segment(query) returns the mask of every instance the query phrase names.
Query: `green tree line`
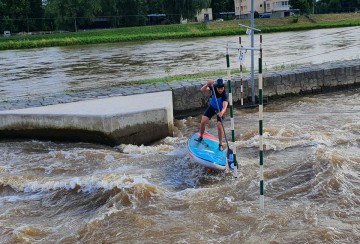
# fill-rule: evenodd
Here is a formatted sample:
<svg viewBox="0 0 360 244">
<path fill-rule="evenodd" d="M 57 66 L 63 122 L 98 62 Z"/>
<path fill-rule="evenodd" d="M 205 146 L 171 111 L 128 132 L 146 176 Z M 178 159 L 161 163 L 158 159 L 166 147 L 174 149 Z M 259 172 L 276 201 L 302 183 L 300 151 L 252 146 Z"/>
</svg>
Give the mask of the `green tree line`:
<svg viewBox="0 0 360 244">
<path fill-rule="evenodd" d="M 94 28 L 115 28 L 119 27 L 144 25 L 153 23 L 158 24 L 179 23 L 181 19 L 193 20 L 195 16 L 201 9 L 211 7 L 215 18 L 224 17 L 219 15 L 220 12 L 234 12 L 234 0 L 0 0 L 0 31 L 9 30 L 14 33 L 15 32 L 53 31 L 58 30 L 77 31 L 80 27 L 81 29 Z M 293 9 L 300 9 L 301 13 L 326 13 L 349 12 L 357 11 L 360 7 L 360 0 L 322 0 L 318 1 L 310 0 L 290 0 L 289 2 Z M 166 14 L 164 15 L 156 15 L 152 17 L 147 16 L 150 14 Z"/>
<path fill-rule="evenodd" d="M 360 0 L 318 0 L 320 1 L 314 0 L 289 0 L 289 4 L 291 7 L 291 9 L 296 9 L 300 10 L 300 13 L 305 14 L 309 14 L 313 13 L 317 14 L 334 13 L 338 13 L 357 12 L 360 8 Z"/>
<path fill-rule="evenodd" d="M 317 2 L 316 3 L 316 7 L 315 12 L 318 13 L 335 13 L 352 12 L 356 12 L 360 10 L 360 0 L 321 0 Z"/>
<path fill-rule="evenodd" d="M 128 26 L 136 26 L 149 24 L 149 21 L 153 21 L 158 24 L 179 23 L 182 17 L 191 21 L 201 9 L 212 7 L 214 11 L 234 11 L 234 0 L 0 0 L 0 31 L 9 30 L 12 32 L 25 32 L 61 30 L 76 31 L 80 28 L 96 28 L 95 24 L 101 24 L 97 27 L 105 27 L 114 28 Z M 148 14 L 159 14 L 153 17 L 149 17 Z"/>
</svg>

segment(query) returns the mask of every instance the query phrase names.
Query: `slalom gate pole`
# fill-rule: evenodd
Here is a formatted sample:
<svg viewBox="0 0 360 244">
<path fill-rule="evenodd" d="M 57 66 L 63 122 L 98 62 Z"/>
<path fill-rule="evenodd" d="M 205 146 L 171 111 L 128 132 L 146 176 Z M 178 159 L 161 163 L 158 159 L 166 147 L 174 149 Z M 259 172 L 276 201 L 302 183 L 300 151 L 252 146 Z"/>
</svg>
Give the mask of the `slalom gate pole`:
<svg viewBox="0 0 360 244">
<path fill-rule="evenodd" d="M 226 56 L 227 66 L 228 86 L 229 96 L 230 116 L 231 124 L 232 144 L 233 161 L 234 165 L 233 170 L 234 168 L 234 172 L 233 174 L 236 179 L 238 176 L 238 171 L 237 173 L 238 166 L 236 156 L 235 136 L 234 120 L 233 111 L 233 99 L 232 95 L 231 78 L 230 59 L 229 60 L 228 47 Z"/>
<path fill-rule="evenodd" d="M 259 89 L 259 148 L 260 178 L 260 208 L 264 210 L 264 178 L 263 171 L 264 155 L 263 148 L 264 150 L 263 141 L 263 84 L 262 63 L 262 35 L 260 35 L 260 47 L 259 68 L 259 85 L 258 83 Z"/>
<path fill-rule="evenodd" d="M 242 62 L 240 62 L 240 92 L 241 106 L 245 105 L 243 103 L 243 95 L 244 97 L 243 90 L 243 73 L 242 73 L 243 71 Z M 241 37 L 239 37 L 239 42 L 241 48 Z"/>
</svg>

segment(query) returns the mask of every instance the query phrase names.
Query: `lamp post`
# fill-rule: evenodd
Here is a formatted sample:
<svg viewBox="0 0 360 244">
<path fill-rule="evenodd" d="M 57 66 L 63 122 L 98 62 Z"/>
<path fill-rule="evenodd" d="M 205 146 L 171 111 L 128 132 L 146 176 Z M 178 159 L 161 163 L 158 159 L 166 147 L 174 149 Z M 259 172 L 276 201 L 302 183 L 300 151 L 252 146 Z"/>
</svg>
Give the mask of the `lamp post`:
<svg viewBox="0 0 360 244">
<path fill-rule="evenodd" d="M 252 100 L 252 104 L 255 104 L 255 94 L 254 77 L 254 49 L 253 51 L 254 45 L 254 0 L 251 0 L 251 11 L 250 15 L 251 21 L 250 20 L 251 34 L 251 72 L 251 88 Z"/>
</svg>

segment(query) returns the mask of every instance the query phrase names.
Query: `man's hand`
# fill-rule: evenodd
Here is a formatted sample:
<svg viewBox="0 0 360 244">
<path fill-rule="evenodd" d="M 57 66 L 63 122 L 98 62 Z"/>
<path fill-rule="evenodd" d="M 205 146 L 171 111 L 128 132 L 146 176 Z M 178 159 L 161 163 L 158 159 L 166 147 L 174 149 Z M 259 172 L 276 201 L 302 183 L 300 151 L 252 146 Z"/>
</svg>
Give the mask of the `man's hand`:
<svg viewBox="0 0 360 244">
<path fill-rule="evenodd" d="M 226 111 L 228 104 L 228 102 L 227 101 L 223 101 L 223 109 L 217 114 L 221 119 L 223 115 Z"/>
<path fill-rule="evenodd" d="M 208 86 L 212 86 L 214 82 L 213 80 L 208 80 L 207 83 Z"/>
<path fill-rule="evenodd" d="M 225 111 L 221 111 L 218 113 L 217 114 L 221 119 Z"/>
</svg>

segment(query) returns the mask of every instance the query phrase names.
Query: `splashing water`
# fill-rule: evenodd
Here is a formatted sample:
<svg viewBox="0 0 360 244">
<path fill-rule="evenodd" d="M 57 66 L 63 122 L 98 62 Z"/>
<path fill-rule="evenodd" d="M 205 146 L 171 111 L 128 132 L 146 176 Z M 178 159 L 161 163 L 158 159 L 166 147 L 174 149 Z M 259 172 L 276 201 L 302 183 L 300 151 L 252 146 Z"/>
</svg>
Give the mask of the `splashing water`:
<svg viewBox="0 0 360 244">
<path fill-rule="evenodd" d="M 148 146 L 120 145 L 113 148 L 98 145 L 81 143 L 61 143 L 30 141 L 1 141 L 0 146 L 1 159 L 0 164 L 0 243 L 95 243 L 99 242 L 120 243 L 354 243 L 360 242 L 360 141 L 359 137 L 360 119 L 360 101 L 359 90 L 283 100 L 267 105 L 264 112 L 265 175 L 265 210 L 259 210 L 258 119 L 256 110 L 235 110 L 236 142 L 241 176 L 237 179 L 222 172 L 209 171 L 191 161 L 187 155 L 186 141 L 192 132 L 198 129 L 199 116 L 176 121 L 177 137 L 169 137 Z M 215 124 L 209 124 L 207 131 L 216 135 Z M 225 121 L 225 128 L 230 128 L 230 121 Z"/>
</svg>

